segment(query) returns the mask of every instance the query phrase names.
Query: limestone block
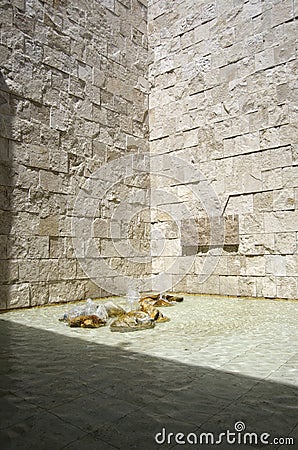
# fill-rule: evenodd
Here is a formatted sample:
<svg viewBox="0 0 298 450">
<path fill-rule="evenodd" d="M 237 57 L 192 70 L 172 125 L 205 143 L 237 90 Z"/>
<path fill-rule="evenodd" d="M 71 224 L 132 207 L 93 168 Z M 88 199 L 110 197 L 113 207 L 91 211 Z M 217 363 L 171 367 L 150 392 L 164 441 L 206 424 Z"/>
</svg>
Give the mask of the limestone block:
<svg viewBox="0 0 298 450">
<path fill-rule="evenodd" d="M 180 280 L 176 283 L 173 286 L 173 291 L 178 293 L 185 292 L 192 292 L 190 287 L 188 290 L 187 285 L 187 280 L 188 276 L 186 276 L 181 280 Z M 188 282 L 188 285 L 191 286 L 192 286 L 191 282 Z"/>
<path fill-rule="evenodd" d="M 76 260 L 76 279 L 79 280 L 85 280 L 89 279 L 89 277 L 83 268 L 78 260 Z"/>
<path fill-rule="evenodd" d="M 97 218 L 99 219 L 95 219 L 93 226 L 93 230 L 94 234 L 95 237 L 104 238 L 108 238 L 110 233 L 109 232 L 109 224 L 107 220 L 105 219 L 101 219 Z"/>
<path fill-rule="evenodd" d="M 264 230 L 264 218 L 262 213 L 258 213 L 260 214 L 247 214 L 244 216 L 240 216 L 239 219 L 239 234 L 262 233 Z M 270 230 L 267 231 L 270 232 Z"/>
<path fill-rule="evenodd" d="M 161 222 L 153 224 L 150 229 L 151 235 L 152 236 L 154 236 L 156 232 L 166 239 L 178 239 L 179 237 L 179 230 L 178 225 L 176 222 L 172 221 L 164 221 L 166 222 Z"/>
<path fill-rule="evenodd" d="M 212 275 L 205 281 L 203 283 L 199 282 L 198 278 L 199 277 L 190 275 L 186 277 L 186 282 L 187 292 L 199 293 L 208 294 L 219 294 L 220 292 L 220 277 L 217 275 Z"/>
<path fill-rule="evenodd" d="M 49 167 L 49 155 L 48 150 L 47 148 L 43 146 L 31 145 L 30 148 L 30 165 L 37 168 L 48 169 Z"/>
<path fill-rule="evenodd" d="M 239 243 L 239 218 L 238 214 L 228 215 L 224 217 L 225 235 L 224 240 L 224 244 L 228 246 L 231 245 L 238 245 Z"/>
<path fill-rule="evenodd" d="M 60 258 L 64 257 L 69 258 L 73 258 L 74 256 L 74 251 L 73 246 L 72 239 L 67 237 L 50 237 L 50 252 L 49 257 L 52 258 Z"/>
<path fill-rule="evenodd" d="M 94 298 L 94 299 L 103 297 L 104 296 L 102 290 L 100 286 L 90 280 L 87 280 L 85 283 L 85 297 L 88 298 Z"/>
<path fill-rule="evenodd" d="M 57 108 L 51 108 L 50 122 L 50 126 L 56 130 L 61 131 L 65 131 L 69 130 L 70 124 L 70 120 L 71 120 L 69 111 L 66 110 L 61 107 L 59 109 Z"/>
<path fill-rule="evenodd" d="M 261 108 L 256 111 L 251 112 L 248 116 L 249 124 L 249 131 L 251 132 L 255 132 L 259 130 L 268 126 L 269 119 L 268 116 L 268 110 L 265 108 Z M 271 120 L 271 125 L 274 126 L 277 124 Z"/>
<path fill-rule="evenodd" d="M 244 116 L 240 116 L 238 117 L 234 117 L 231 119 L 232 133 L 233 135 L 248 134 L 249 134 L 251 130 L 251 124 L 250 119 L 251 117 Z M 233 114 L 234 115 L 239 114 L 239 104 L 238 100 L 234 100 L 234 101 L 229 103 L 227 102 L 224 103 L 224 107 L 225 113 L 227 110 L 229 115 Z"/>
<path fill-rule="evenodd" d="M 239 284 L 238 277 L 236 276 L 220 276 L 220 292 L 218 292 L 222 295 L 234 295 L 238 296 L 239 294 Z"/>
<path fill-rule="evenodd" d="M 58 262 L 58 277 L 55 279 L 63 280 L 67 280 L 76 279 L 76 259 L 59 259 Z"/>
<path fill-rule="evenodd" d="M 32 237 L 28 238 L 28 257 L 33 259 L 38 258 L 48 258 L 49 256 L 49 237 L 43 236 L 42 237 L 36 236 L 37 237 Z"/>
<path fill-rule="evenodd" d="M 252 194 L 248 195 L 230 196 L 225 212 L 230 215 L 233 214 L 249 214 L 253 213 L 255 196 L 254 197 Z"/>
<path fill-rule="evenodd" d="M 286 102 L 289 97 L 290 93 L 289 84 L 286 82 L 279 84 L 276 86 L 276 90 L 277 100 L 278 104 Z"/>
<path fill-rule="evenodd" d="M 247 153 L 258 150 L 260 147 L 260 141 L 258 133 L 248 133 L 240 136 L 236 137 L 236 147 L 237 153 Z"/>
<path fill-rule="evenodd" d="M 298 139 L 298 128 L 296 123 L 291 124 L 290 122 L 290 124 L 282 125 L 280 128 L 280 139 L 284 146 L 285 145 L 290 145 L 293 143 L 297 143 Z"/>
<path fill-rule="evenodd" d="M 271 23 L 272 27 L 274 27 L 279 24 L 283 22 L 285 22 L 293 18 L 293 4 L 291 0 L 285 0 L 283 1 L 273 5 L 271 12 Z"/>
<path fill-rule="evenodd" d="M 39 280 L 39 259 L 24 259 L 19 262 L 19 277 L 22 282 L 38 282 Z"/>
<path fill-rule="evenodd" d="M 200 285 L 197 284 L 197 286 L 201 288 L 201 289 L 196 292 L 200 292 L 204 294 L 219 294 L 220 292 L 220 277 L 217 275 L 211 275 L 205 282 Z M 194 289 L 196 289 L 196 285 L 194 285 Z"/>
<path fill-rule="evenodd" d="M 211 2 L 202 6 L 202 23 L 203 23 L 207 22 L 216 18 L 217 14 L 216 6 L 216 2 Z"/>
<path fill-rule="evenodd" d="M 53 173 L 49 171 L 41 170 L 39 173 L 40 185 L 44 190 L 52 192 L 63 193 L 67 193 L 67 189 L 63 184 L 63 179 L 61 175 L 54 173 Z"/>
<path fill-rule="evenodd" d="M 49 168 L 54 171 L 66 173 L 70 172 L 69 171 L 69 155 L 65 152 L 60 149 L 51 149 L 49 153 Z"/>
<path fill-rule="evenodd" d="M 271 127 L 273 128 L 268 128 L 260 131 L 260 147 L 263 148 L 272 148 L 277 147 L 281 145 L 281 141 L 279 129 L 278 127 Z"/>
<path fill-rule="evenodd" d="M 283 170 L 281 169 L 269 169 L 271 170 L 266 170 L 262 171 L 262 175 L 263 187 L 265 189 L 281 189 L 283 186 Z"/>
<path fill-rule="evenodd" d="M 6 238 L 6 243 L 7 241 L 6 247 L 7 257 L 10 258 L 16 259 L 17 258 L 23 258 L 27 257 L 29 250 L 29 239 L 28 237 L 16 236 L 10 236 Z"/>
<path fill-rule="evenodd" d="M 268 68 L 274 66 L 275 62 L 274 57 L 274 50 L 273 48 L 269 48 L 260 52 L 255 55 L 255 64 L 256 70 L 263 70 Z"/>
<path fill-rule="evenodd" d="M 298 272 L 298 255 L 296 254 L 292 255 L 287 255 L 286 260 L 286 275 L 296 277 Z"/>
<path fill-rule="evenodd" d="M 26 307 L 30 306 L 30 285 L 27 283 L 22 283 L 18 284 L 15 284 L 8 287 L 8 292 L 7 309 L 18 308 Z"/>
<path fill-rule="evenodd" d="M 101 239 L 100 242 L 100 255 L 103 257 L 118 257 L 123 256 L 125 255 L 119 253 L 120 248 L 124 247 L 120 243 L 110 239 Z M 125 248 L 125 252 L 126 252 L 125 256 L 129 256 L 127 254 L 127 247 L 125 242 L 123 242 Z"/>
<path fill-rule="evenodd" d="M 170 257 L 177 256 L 181 256 L 182 252 L 181 246 L 180 239 L 173 239 L 157 240 L 155 239 L 150 241 L 151 255 L 154 256 L 161 256 L 161 254 L 164 258 L 166 256 Z"/>
<path fill-rule="evenodd" d="M 266 170 L 290 166 L 292 165 L 292 150 L 290 146 L 283 146 L 285 147 L 276 148 L 266 151 L 262 153 L 263 165 L 263 169 Z"/>
<path fill-rule="evenodd" d="M 58 260 L 54 259 L 41 259 L 39 262 L 39 281 L 56 281 L 59 279 L 58 270 Z"/>
<path fill-rule="evenodd" d="M 30 286 L 30 306 L 39 306 L 47 304 L 49 299 L 49 287 L 47 283 L 39 282 L 37 283 L 31 283 Z"/>
<path fill-rule="evenodd" d="M 51 216 L 44 218 L 40 218 L 39 223 L 39 235 L 42 236 L 58 236 L 59 232 L 59 217 L 57 216 Z"/>
<path fill-rule="evenodd" d="M 14 283 L 18 281 L 19 281 L 19 275 L 18 264 L 16 261 L 0 260 L 0 282 L 7 282 Z"/>
<path fill-rule="evenodd" d="M 287 254 L 292 254 L 296 252 L 296 233 L 292 232 L 293 233 L 276 233 L 275 236 L 275 249 L 276 253 L 278 253 L 282 255 Z"/>
<path fill-rule="evenodd" d="M 271 274 L 277 276 L 285 276 L 286 274 L 286 257 L 281 255 L 268 255 L 264 258 L 266 258 L 266 272 L 267 274 Z"/>
<path fill-rule="evenodd" d="M 295 208 L 295 193 L 294 189 L 289 188 L 287 189 L 282 189 L 274 191 L 273 192 L 273 211 L 294 210 Z"/>
<path fill-rule="evenodd" d="M 287 62 L 288 61 L 292 59 L 295 59 L 295 53 L 294 46 L 290 45 L 288 44 L 290 43 L 281 43 L 281 44 L 275 47 L 274 48 L 274 57 L 275 63 L 276 65 Z"/>
<path fill-rule="evenodd" d="M 275 298 L 277 293 L 276 278 L 275 276 L 268 276 L 264 277 L 257 278 L 257 296 L 272 298 Z"/>
<path fill-rule="evenodd" d="M 264 256 L 247 256 L 246 258 L 245 265 L 245 269 L 246 275 L 260 276 L 264 276 L 266 272 L 266 260 Z M 273 272 L 267 271 L 267 273 L 271 273 Z M 269 259 L 272 256 L 268 256 Z"/>
<path fill-rule="evenodd" d="M 85 88 L 86 84 L 84 80 L 71 76 L 70 78 L 69 76 L 68 92 L 73 95 L 82 99 L 86 98 L 85 97 Z M 93 71 L 93 81 L 96 85 L 100 86 L 97 75 L 95 76 Z"/>
<path fill-rule="evenodd" d="M 259 213 L 265 211 L 272 211 L 273 207 L 273 194 L 272 190 L 267 192 L 263 192 L 257 193 L 253 195 L 253 210 L 257 213 Z"/>
<path fill-rule="evenodd" d="M 3 234 L 1 233 L 3 233 L 0 227 L 0 233 L 1 231 L 0 238 L 0 251 L 1 259 L 6 259 L 7 257 L 7 244 L 8 236 Z"/>
<path fill-rule="evenodd" d="M 188 269 L 188 273 L 193 273 L 196 275 L 203 275 L 212 271 L 211 275 L 227 275 L 228 273 L 227 265 L 227 261 L 226 257 L 222 255 L 219 257 L 213 255 L 209 253 L 204 254 L 204 253 L 199 254 L 195 255 L 195 260 L 192 256 L 189 257 L 191 262 L 194 259 L 194 262 L 191 268 L 192 269 Z"/>
<path fill-rule="evenodd" d="M 56 303 L 69 301 L 80 300 L 85 298 L 85 285 L 80 281 L 75 281 L 69 280 L 65 281 L 53 282 L 49 284 L 49 303 Z"/>
<path fill-rule="evenodd" d="M 264 212 L 264 226 L 265 232 L 271 233 L 274 232 L 286 232 L 297 231 L 298 211 L 297 210 L 293 211 L 277 211 L 270 213 Z"/>
<path fill-rule="evenodd" d="M 152 273 L 157 274 L 164 272 L 166 269 L 166 259 L 168 258 L 158 257 L 153 257 L 152 260 Z"/>
<path fill-rule="evenodd" d="M 225 258 L 227 267 L 226 271 L 221 271 L 221 273 L 219 274 L 232 275 L 232 276 L 239 275 L 245 275 L 246 271 L 246 259 L 244 256 L 240 255 L 231 255 L 233 256 L 228 256 L 222 257 L 220 258 Z"/>
<path fill-rule="evenodd" d="M 38 233 L 38 219 L 37 215 L 25 212 L 19 212 L 10 217 L 7 218 L 11 220 L 10 235 L 31 236 Z"/>
<path fill-rule="evenodd" d="M 182 221 L 181 232 L 183 245 L 193 245 L 206 246 L 210 245 L 210 223 L 208 218 L 198 218 L 193 222 L 191 218 L 190 220 Z"/>
<path fill-rule="evenodd" d="M 239 295 L 242 296 L 256 297 L 257 293 L 257 282 L 255 278 L 256 277 L 245 277 L 241 276 L 240 278 L 239 276 Z"/>
<path fill-rule="evenodd" d="M 265 234 L 259 233 L 254 234 L 249 234 L 241 235 L 240 238 L 239 253 L 242 255 L 262 255 L 267 254 L 274 253 L 275 249 L 274 234 L 272 233 Z"/>
<path fill-rule="evenodd" d="M 284 167 L 282 171 L 283 183 L 283 187 L 290 188 L 298 187 L 298 166 L 294 166 L 290 167 Z"/>
<path fill-rule="evenodd" d="M 298 297 L 298 292 L 297 277 L 277 277 L 276 279 L 277 291 L 277 297 L 282 298 L 288 298 L 297 299 Z"/>
</svg>

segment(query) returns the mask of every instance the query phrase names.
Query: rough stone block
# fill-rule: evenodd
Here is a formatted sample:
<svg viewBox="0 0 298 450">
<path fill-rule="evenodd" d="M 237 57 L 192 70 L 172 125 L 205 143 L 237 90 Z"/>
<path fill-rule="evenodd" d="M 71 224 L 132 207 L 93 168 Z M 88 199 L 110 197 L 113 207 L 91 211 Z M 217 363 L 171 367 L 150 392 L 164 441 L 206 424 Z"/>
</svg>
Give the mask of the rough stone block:
<svg viewBox="0 0 298 450">
<path fill-rule="evenodd" d="M 277 277 L 276 279 L 277 291 L 277 296 L 278 298 L 297 299 L 298 295 L 298 290 L 297 277 Z"/>
<path fill-rule="evenodd" d="M 295 253 L 297 248 L 296 241 L 296 235 L 293 231 L 292 233 L 276 233 L 275 236 L 275 252 L 281 255 L 289 254 L 293 254 Z"/>
<path fill-rule="evenodd" d="M 266 272 L 267 274 L 271 274 L 277 276 L 285 276 L 286 274 L 286 257 L 281 255 L 267 255 L 266 258 Z"/>
<path fill-rule="evenodd" d="M 239 295 L 242 296 L 256 297 L 257 293 L 257 280 L 253 277 L 245 277 L 241 276 L 240 278 L 239 276 Z"/>
<path fill-rule="evenodd" d="M 270 213 L 264 212 L 264 226 L 265 232 L 271 233 L 274 232 L 286 232 L 297 231 L 297 227 L 298 211 L 297 210 L 293 211 L 278 211 Z"/>
<path fill-rule="evenodd" d="M 276 277 L 274 276 L 269 276 L 267 275 L 266 277 L 258 278 L 257 281 L 257 296 L 264 297 L 272 298 L 276 297 L 277 292 Z"/>
<path fill-rule="evenodd" d="M 253 199 L 253 208 L 256 213 L 259 213 L 265 211 L 272 211 L 273 207 L 273 193 L 274 192 L 271 191 L 267 192 L 263 192 L 254 194 Z"/>
<path fill-rule="evenodd" d="M 237 215 L 229 215 L 224 217 L 225 233 L 224 244 L 227 246 L 233 245 L 234 246 L 238 246 L 239 244 L 239 216 Z"/>
<path fill-rule="evenodd" d="M 39 223 L 39 235 L 42 236 L 58 236 L 59 232 L 59 217 L 57 216 L 51 216 L 44 218 L 40 218 Z"/>
<path fill-rule="evenodd" d="M 266 261 L 264 257 L 265 256 L 250 256 L 246 257 L 245 265 L 246 269 L 245 268 L 246 275 L 255 276 L 264 276 L 266 272 L 266 268 L 265 267 Z M 269 271 L 268 271 L 268 273 L 273 273 Z M 267 257 L 270 258 L 270 256 Z"/>
<path fill-rule="evenodd" d="M 27 282 L 38 282 L 39 280 L 39 259 L 33 260 L 28 259 L 21 261 L 19 264 L 19 276 L 22 281 Z"/>
<path fill-rule="evenodd" d="M 49 297 L 49 288 L 48 283 L 45 283 L 39 282 L 37 283 L 31 283 L 30 286 L 30 306 L 38 306 L 45 305 L 48 303 Z"/>
<path fill-rule="evenodd" d="M 236 276 L 220 276 L 220 292 L 218 292 L 222 295 L 233 295 L 238 296 L 239 294 L 239 286 L 238 277 Z"/>
<path fill-rule="evenodd" d="M 0 260 L 0 282 L 5 282 L 14 283 L 18 281 L 19 279 L 19 275 L 18 264 L 16 261 Z"/>
<path fill-rule="evenodd" d="M 60 277 L 58 267 L 58 260 L 54 259 L 43 259 L 39 260 L 39 281 L 56 281 L 61 278 Z"/>
<path fill-rule="evenodd" d="M 33 259 L 40 258 L 48 258 L 49 256 L 49 237 L 43 236 L 40 237 L 38 236 L 34 237 L 32 237 L 28 238 L 28 257 Z"/>
<path fill-rule="evenodd" d="M 21 284 L 16 284 L 9 286 L 7 304 L 7 309 L 18 308 L 29 307 L 30 305 L 30 285 L 27 283 L 19 283 Z"/>
</svg>

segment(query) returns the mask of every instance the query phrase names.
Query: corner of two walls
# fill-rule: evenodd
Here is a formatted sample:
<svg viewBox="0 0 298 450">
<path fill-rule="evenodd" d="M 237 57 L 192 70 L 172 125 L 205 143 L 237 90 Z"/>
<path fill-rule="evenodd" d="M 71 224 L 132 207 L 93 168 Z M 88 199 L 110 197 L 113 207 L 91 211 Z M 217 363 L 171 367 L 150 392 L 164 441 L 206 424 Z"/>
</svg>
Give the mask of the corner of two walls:
<svg viewBox="0 0 298 450">
<path fill-rule="evenodd" d="M 152 155 L 163 155 L 167 160 L 172 155 L 180 158 L 196 169 L 199 175 L 207 180 L 211 191 L 216 194 L 220 202 L 225 230 L 222 256 L 215 255 L 212 264 L 212 252 L 206 253 L 203 243 L 207 243 L 211 217 L 207 202 L 198 202 L 191 186 L 157 177 L 152 179 L 152 187 L 172 195 L 174 200 L 167 202 L 163 199 L 154 204 L 170 212 L 171 217 L 160 219 L 155 227 L 167 231 L 168 237 L 162 258 L 153 260 L 153 273 L 170 268 L 175 255 L 181 259 L 180 275 L 186 274 L 175 287 L 176 291 L 240 296 L 298 298 L 298 264 L 297 243 L 298 221 L 297 93 L 296 22 L 298 2 L 289 0 L 271 2 L 266 0 L 244 1 L 233 0 L 199 1 L 182 0 L 171 2 L 151 1 L 148 13 L 149 46 L 150 50 L 149 80 L 152 85 L 149 110 L 150 130 L 150 151 Z M 197 234 L 178 218 L 183 201 L 187 206 L 189 213 L 197 218 Z M 194 262 L 190 271 L 183 268 L 183 256 L 188 247 L 192 253 Z M 202 282 L 207 254 L 213 271 L 209 278 Z M 173 282 L 178 280 L 178 272 L 172 272 Z"/>
<path fill-rule="evenodd" d="M 150 179 L 122 178 L 102 201 L 93 228 L 94 237 L 107 264 L 119 274 L 111 281 L 116 285 L 125 275 L 148 276 L 166 272 L 176 291 L 233 295 L 297 298 L 298 261 L 297 248 L 297 113 L 294 105 L 297 100 L 294 19 L 297 15 L 297 2 L 219 0 L 215 2 L 180 0 L 171 2 L 149 0 L 147 5 L 146 0 L 57 1 L 35 2 L 17 0 L 4 2 L 1 14 L 1 135 L 0 308 L 6 309 L 102 296 L 114 291 L 93 282 L 81 267 L 74 252 L 71 225 L 73 206 L 78 193 L 95 171 L 124 155 L 151 152 L 166 167 L 174 156 L 198 171 L 208 192 L 215 195 L 222 212 L 225 235 L 222 255 L 208 251 L 212 215 L 204 203 L 194 196 L 190 185 L 164 178 L 162 171 L 150 175 Z M 128 205 L 122 224 L 133 249 L 150 254 L 150 264 L 119 251 L 108 226 L 120 203 Z M 209 278 L 202 282 L 207 254 L 213 270 Z M 142 198 L 141 207 L 135 215 L 134 197 Z M 190 268 L 185 265 L 185 255 L 194 260 Z M 179 213 L 182 206 L 187 208 L 185 217 Z M 148 95 L 149 91 L 149 137 L 148 141 Z M 160 236 L 165 238 L 160 249 Z"/>
</svg>

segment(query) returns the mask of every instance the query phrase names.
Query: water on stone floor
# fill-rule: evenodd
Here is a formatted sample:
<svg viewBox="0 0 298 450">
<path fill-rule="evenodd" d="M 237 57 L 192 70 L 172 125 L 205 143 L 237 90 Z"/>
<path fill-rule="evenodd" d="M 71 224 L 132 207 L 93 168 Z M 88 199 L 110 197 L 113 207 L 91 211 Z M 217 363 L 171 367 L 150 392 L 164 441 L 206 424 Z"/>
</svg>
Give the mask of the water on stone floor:
<svg viewBox="0 0 298 450">
<path fill-rule="evenodd" d="M 95 329 L 70 328 L 58 320 L 72 305 L 59 305 L 7 312 L 1 315 L 1 330 L 3 362 L 2 369 L 6 386 L 4 398 L 8 395 L 7 404 L 2 414 L 4 435 L 2 442 L 11 442 L 4 448 L 31 449 L 36 433 L 44 433 L 45 439 L 35 441 L 38 448 L 62 449 L 91 448 L 150 449 L 156 447 L 152 437 L 164 424 L 170 429 L 181 431 L 218 431 L 233 426 L 235 421 L 243 419 L 252 430 L 276 432 L 281 436 L 297 434 L 297 371 L 298 367 L 297 348 L 297 314 L 298 302 L 184 295 L 184 302 L 160 310 L 170 318 L 170 322 L 158 324 L 152 329 L 126 333 L 113 333 L 106 327 Z M 111 298 L 116 303 L 125 307 L 126 298 Z M 95 301 L 99 305 L 108 299 Z M 176 448 L 172 441 L 168 448 Z M 122 448 L 119 439 L 126 444 Z M 51 427 L 58 431 L 53 434 Z"/>
</svg>

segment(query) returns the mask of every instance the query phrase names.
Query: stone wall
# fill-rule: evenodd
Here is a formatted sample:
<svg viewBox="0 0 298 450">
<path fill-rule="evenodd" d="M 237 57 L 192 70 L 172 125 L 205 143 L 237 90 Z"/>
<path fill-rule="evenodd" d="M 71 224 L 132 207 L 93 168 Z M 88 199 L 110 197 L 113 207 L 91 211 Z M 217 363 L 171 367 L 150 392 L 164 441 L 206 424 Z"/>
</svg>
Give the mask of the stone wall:
<svg viewBox="0 0 298 450">
<path fill-rule="evenodd" d="M 105 295 L 105 291 L 92 281 L 82 269 L 74 251 L 71 221 L 74 202 L 79 191 L 92 173 L 114 159 L 132 152 L 143 152 L 148 150 L 147 131 L 148 90 L 147 75 L 147 8 L 145 0 L 1 0 L 0 56 L 1 80 L 0 90 L 0 129 L 1 161 L 0 190 L 0 309 L 22 307 Z M 138 189 L 131 181 L 122 183 L 126 190 L 116 187 L 100 200 L 94 228 L 94 234 L 103 255 L 109 259 L 107 264 L 125 265 L 121 253 L 105 251 L 105 247 L 111 248 L 111 238 L 105 227 L 116 205 L 132 186 Z M 144 192 L 145 184 L 139 184 L 139 189 Z M 140 272 L 150 269 L 141 267 Z"/>
<path fill-rule="evenodd" d="M 202 201 L 196 197 L 190 182 L 173 179 L 169 181 L 160 176 L 152 180 L 154 188 L 172 195 L 172 199 L 162 198 L 152 203 L 157 208 L 165 210 L 168 215 L 156 217 L 154 226 L 160 231 L 177 227 L 176 233 L 166 234 L 166 245 L 152 265 L 156 274 L 167 266 L 174 285 L 184 273 L 184 277 L 174 288 L 179 291 L 232 295 L 298 298 L 298 265 L 297 242 L 298 221 L 297 72 L 296 46 L 297 32 L 295 20 L 298 10 L 298 2 L 294 0 L 226 0 L 208 1 L 176 0 L 172 2 L 164 0 L 150 0 L 149 5 L 148 31 L 150 52 L 149 80 L 152 86 L 149 105 L 150 135 L 150 149 L 153 155 L 175 155 L 194 167 L 201 178 L 208 181 L 210 192 L 217 195 L 220 205 L 217 212 L 210 212 L 208 200 Z M 218 215 L 225 229 L 225 236 L 214 251 L 208 247 L 208 223 Z M 189 208 L 185 218 L 198 220 L 196 234 L 184 223 L 180 213 L 182 202 Z M 187 247 L 194 260 L 191 269 L 187 269 L 184 263 Z M 212 275 L 206 280 L 208 269 L 204 263 L 206 257 L 214 261 Z M 181 260 L 181 268 L 170 271 L 174 257 Z"/>
<path fill-rule="evenodd" d="M 297 76 L 295 19 L 297 12 L 297 0 L 220 0 L 213 2 L 186 0 L 148 0 L 141 0 L 9 0 L 2 0 L 0 38 L 0 309 L 29 306 L 125 292 L 131 287 L 215 294 L 298 298 L 297 211 L 298 180 L 297 167 Z M 151 159 L 141 158 L 149 150 Z M 148 131 L 148 96 L 149 100 L 149 136 Z"/>
</svg>

